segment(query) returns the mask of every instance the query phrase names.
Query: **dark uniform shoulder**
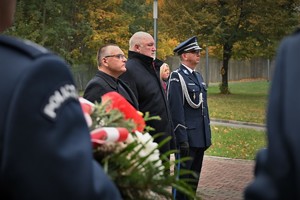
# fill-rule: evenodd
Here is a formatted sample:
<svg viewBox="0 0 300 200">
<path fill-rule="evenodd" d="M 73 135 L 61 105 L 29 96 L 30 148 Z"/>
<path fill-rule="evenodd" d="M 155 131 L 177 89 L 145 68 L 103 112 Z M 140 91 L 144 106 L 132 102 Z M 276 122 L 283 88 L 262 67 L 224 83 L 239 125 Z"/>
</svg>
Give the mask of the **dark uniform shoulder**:
<svg viewBox="0 0 300 200">
<path fill-rule="evenodd" d="M 45 48 L 39 45 L 28 40 L 23 40 L 13 37 L 2 35 L 0 37 L 0 46 L 7 48 L 13 49 L 13 50 L 32 58 L 35 58 L 45 54 L 51 54 L 51 52 Z"/>
<path fill-rule="evenodd" d="M 300 34 L 300 27 L 296 28 L 296 29 L 293 33 L 294 35 L 299 34 Z"/>
<path fill-rule="evenodd" d="M 183 74 L 188 75 L 190 74 L 188 70 L 185 68 L 180 67 L 178 70 L 178 73 L 182 74 L 183 76 Z"/>
<path fill-rule="evenodd" d="M 179 82 L 179 79 L 178 70 L 174 70 L 176 71 L 171 72 L 169 79 L 169 82 L 176 81 L 174 82 Z"/>
</svg>

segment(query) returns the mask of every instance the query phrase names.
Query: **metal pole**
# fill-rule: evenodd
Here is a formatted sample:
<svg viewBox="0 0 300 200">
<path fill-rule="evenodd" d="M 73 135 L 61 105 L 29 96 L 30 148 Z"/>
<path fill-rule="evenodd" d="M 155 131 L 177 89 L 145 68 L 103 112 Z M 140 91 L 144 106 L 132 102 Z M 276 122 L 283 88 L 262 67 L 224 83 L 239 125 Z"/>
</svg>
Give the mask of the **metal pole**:
<svg viewBox="0 0 300 200">
<path fill-rule="evenodd" d="M 267 80 L 269 83 L 270 79 L 270 60 L 268 57 L 267 62 L 267 74 L 268 72 L 267 76 Z"/>
<path fill-rule="evenodd" d="M 206 82 L 207 88 L 209 85 L 209 60 L 208 47 L 208 43 L 206 46 Z"/>
<path fill-rule="evenodd" d="M 157 0 L 154 0 L 153 7 L 153 11 L 154 27 L 154 36 L 155 46 L 157 50 L 157 27 L 158 11 L 158 4 Z M 156 52 L 155 53 L 156 55 Z"/>
</svg>

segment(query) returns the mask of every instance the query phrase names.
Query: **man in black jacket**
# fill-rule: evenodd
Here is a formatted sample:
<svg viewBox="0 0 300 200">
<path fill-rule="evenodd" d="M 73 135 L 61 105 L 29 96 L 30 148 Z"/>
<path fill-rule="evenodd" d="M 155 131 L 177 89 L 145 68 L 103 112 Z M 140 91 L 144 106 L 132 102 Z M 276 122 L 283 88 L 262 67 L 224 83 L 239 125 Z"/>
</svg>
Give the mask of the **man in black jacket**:
<svg viewBox="0 0 300 200">
<path fill-rule="evenodd" d="M 260 151 L 257 156 L 255 174 L 256 176 L 254 180 L 247 188 L 245 192 L 245 199 L 250 200 L 291 200 L 300 199 L 300 144 L 299 124 L 300 114 L 300 95 L 298 81 L 299 83 L 300 66 L 299 68 L 300 59 L 299 55 L 300 49 L 300 30 L 283 40 L 277 53 L 276 64 L 270 91 L 267 118 L 267 125 L 268 147 Z"/>
<path fill-rule="evenodd" d="M 73 78 L 65 61 L 42 47 L 34 43 L 2 35 L 0 39 L 0 111 L 0 199 L 13 200 L 63 200 L 70 199 L 74 200 L 121 199 L 120 195 L 117 189 L 99 165 L 93 159 L 89 130 L 85 121 L 79 102 Z M 0 32 L 4 31 L 12 22 L 15 5 L 15 0 L 0 0 Z"/>
<path fill-rule="evenodd" d="M 83 97 L 90 101 L 94 103 L 96 101 L 101 103 L 101 96 L 111 91 L 115 91 L 119 93 L 130 103 L 138 110 L 138 104 L 137 100 L 135 96 L 131 90 L 122 80 L 118 79 L 120 75 L 124 73 L 126 70 L 125 64 L 127 60 L 123 52 L 117 45 L 113 44 L 109 44 L 99 48 L 97 55 L 98 69 L 94 78 L 90 80 L 84 92 Z"/>
<path fill-rule="evenodd" d="M 171 118 L 165 93 L 162 87 L 161 82 L 159 75 L 159 69 L 156 69 L 154 64 L 155 50 L 156 52 L 155 43 L 153 37 L 149 34 L 145 32 L 137 32 L 130 38 L 129 45 L 128 60 L 126 64 L 127 71 L 119 77 L 127 83 L 134 93 L 138 100 L 139 106 L 139 110 L 144 113 L 149 112 L 151 116 L 159 116 L 162 120 L 153 120 L 146 123 L 156 130 L 149 132 L 152 136 L 158 133 L 162 133 L 164 135 L 154 140 L 158 143 L 170 135 L 173 139 L 159 149 L 162 154 L 166 152 L 171 148 L 175 148 L 174 141 L 174 135 L 172 131 L 172 125 Z"/>
</svg>

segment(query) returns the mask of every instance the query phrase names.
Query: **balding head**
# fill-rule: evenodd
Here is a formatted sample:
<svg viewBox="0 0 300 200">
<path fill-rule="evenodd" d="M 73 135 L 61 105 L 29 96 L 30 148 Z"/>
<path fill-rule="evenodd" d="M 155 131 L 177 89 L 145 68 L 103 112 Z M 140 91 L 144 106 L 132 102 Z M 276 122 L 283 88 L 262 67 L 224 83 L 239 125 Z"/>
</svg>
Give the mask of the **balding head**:
<svg viewBox="0 0 300 200">
<path fill-rule="evenodd" d="M 141 32 L 137 32 L 130 38 L 129 43 L 129 50 L 132 51 L 137 52 L 144 55 L 154 58 L 155 56 L 155 50 L 156 52 L 155 43 L 153 37 L 148 33 L 140 31 Z"/>
</svg>

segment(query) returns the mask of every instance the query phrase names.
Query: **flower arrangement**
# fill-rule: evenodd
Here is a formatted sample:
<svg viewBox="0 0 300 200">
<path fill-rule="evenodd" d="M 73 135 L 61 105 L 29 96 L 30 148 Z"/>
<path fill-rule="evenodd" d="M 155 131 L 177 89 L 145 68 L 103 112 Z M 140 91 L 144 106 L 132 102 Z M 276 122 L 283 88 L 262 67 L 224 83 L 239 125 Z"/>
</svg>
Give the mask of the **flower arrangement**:
<svg viewBox="0 0 300 200">
<path fill-rule="evenodd" d="M 159 155 L 159 148 L 170 140 L 170 138 L 166 139 L 159 144 L 154 142 L 154 138 L 159 136 L 159 134 L 152 137 L 148 132 L 152 128 L 146 126 L 146 121 L 151 120 L 159 120 L 159 117 L 151 117 L 146 112 L 144 116 L 127 102 L 122 96 L 115 92 L 111 92 L 102 96 L 102 100 L 101 104 L 94 104 L 80 97 L 80 102 L 87 122 L 91 130 L 91 138 L 93 145 L 94 158 L 101 164 L 106 172 L 111 178 L 119 189 L 123 199 L 172 199 L 172 188 L 185 193 L 193 199 L 195 198 L 190 186 L 183 180 L 178 180 L 176 173 L 170 173 L 170 169 L 172 165 L 176 165 L 178 161 L 170 161 L 168 157 L 175 151 L 168 152 L 164 155 Z M 187 171 L 183 171 L 180 173 L 192 173 Z"/>
</svg>

